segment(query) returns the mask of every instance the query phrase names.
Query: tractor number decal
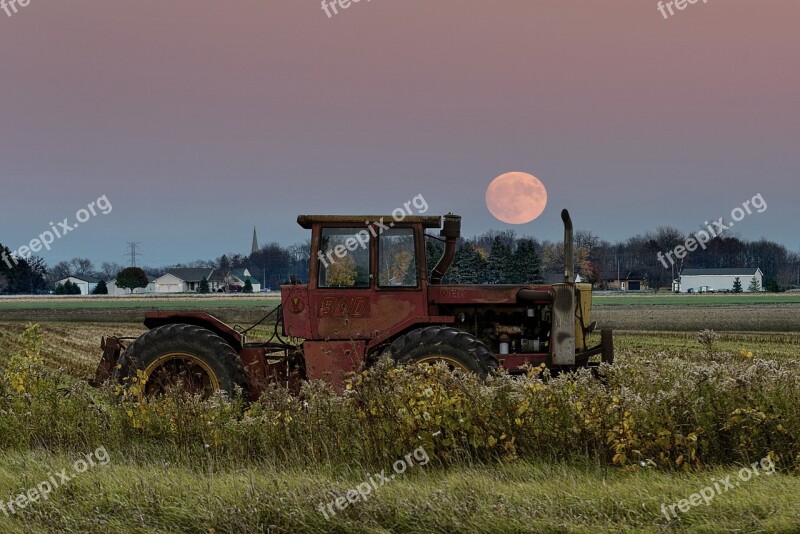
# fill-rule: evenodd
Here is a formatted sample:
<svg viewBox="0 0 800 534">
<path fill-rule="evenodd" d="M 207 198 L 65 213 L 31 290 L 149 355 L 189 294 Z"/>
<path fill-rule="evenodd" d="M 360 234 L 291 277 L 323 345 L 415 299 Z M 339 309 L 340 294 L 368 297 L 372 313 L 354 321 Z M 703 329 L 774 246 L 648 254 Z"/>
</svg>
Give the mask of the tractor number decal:
<svg viewBox="0 0 800 534">
<path fill-rule="evenodd" d="M 319 312 L 319 317 L 339 317 L 362 318 L 369 317 L 369 299 L 365 297 L 341 297 L 327 296 L 322 299 L 322 303 Z"/>
<path fill-rule="evenodd" d="M 440 288 L 440 298 L 444 298 L 461 299 L 465 298 L 465 291 L 458 289 Z"/>
</svg>

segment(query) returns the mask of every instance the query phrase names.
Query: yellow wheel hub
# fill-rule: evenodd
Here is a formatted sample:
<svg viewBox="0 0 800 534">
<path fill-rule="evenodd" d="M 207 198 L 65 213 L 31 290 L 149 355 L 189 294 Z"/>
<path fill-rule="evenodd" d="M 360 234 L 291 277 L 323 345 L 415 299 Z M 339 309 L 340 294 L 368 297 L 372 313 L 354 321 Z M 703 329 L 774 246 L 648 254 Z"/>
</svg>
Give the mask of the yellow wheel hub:
<svg viewBox="0 0 800 534">
<path fill-rule="evenodd" d="M 200 358 L 192 354 L 179 352 L 164 354 L 154 361 L 143 371 L 145 383 L 144 388 L 145 394 L 156 393 L 151 389 L 160 389 L 162 393 L 165 386 L 182 384 L 189 393 L 202 393 L 209 394 L 220 389 L 219 379 L 210 366 Z"/>
<path fill-rule="evenodd" d="M 471 372 L 464 364 L 453 358 L 448 356 L 442 355 L 429 355 L 431 356 L 426 356 L 418 360 L 418 363 L 434 364 L 439 362 L 443 362 L 447 364 L 451 369 L 457 369 L 466 372 Z"/>
</svg>

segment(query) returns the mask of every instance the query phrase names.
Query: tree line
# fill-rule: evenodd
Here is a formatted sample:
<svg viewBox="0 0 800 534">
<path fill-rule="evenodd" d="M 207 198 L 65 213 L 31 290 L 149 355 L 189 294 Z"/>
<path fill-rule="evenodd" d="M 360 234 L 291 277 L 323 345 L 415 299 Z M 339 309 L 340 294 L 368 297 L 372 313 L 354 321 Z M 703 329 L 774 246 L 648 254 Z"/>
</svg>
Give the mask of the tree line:
<svg viewBox="0 0 800 534">
<path fill-rule="evenodd" d="M 800 286 L 800 254 L 788 250 L 784 245 L 764 239 L 749 241 L 733 235 L 722 235 L 709 242 L 706 249 L 693 252 L 665 268 L 657 256 L 685 243 L 690 235 L 670 226 L 661 228 L 612 243 L 587 230 L 576 230 L 574 238 L 575 271 L 586 281 L 604 289 L 608 281 L 616 278 L 639 277 L 652 288 L 670 288 L 673 281 L 684 268 L 760 268 L 764 274 L 764 288 L 772 292 Z M 500 284 L 504 283 L 519 284 L 538 283 L 564 272 L 564 243 L 537 239 L 528 235 L 519 236 L 512 230 L 501 231 L 491 230 L 477 236 L 460 240 L 453 263 L 443 283 L 477 284 L 482 283 Z M 192 267 L 213 268 L 225 278 L 234 269 L 246 268 L 264 287 L 275 288 L 293 276 L 302 281 L 307 281 L 310 256 L 310 239 L 285 247 L 273 241 L 251 255 L 230 254 L 211 259 L 158 267 L 142 267 L 141 271 L 150 282 L 172 269 Z M 0 294 L 35 294 L 54 291 L 56 282 L 70 276 L 89 276 L 108 281 L 115 279 L 125 267 L 117 263 L 103 262 L 98 269 L 90 259 L 80 258 L 60 262 L 50 267 L 40 257 L 32 256 L 10 266 L 0 260 Z M 441 256 L 444 244 L 431 235 L 426 241 L 426 261 L 430 271 Z M 0 243 L 0 255 L 11 251 Z"/>
</svg>

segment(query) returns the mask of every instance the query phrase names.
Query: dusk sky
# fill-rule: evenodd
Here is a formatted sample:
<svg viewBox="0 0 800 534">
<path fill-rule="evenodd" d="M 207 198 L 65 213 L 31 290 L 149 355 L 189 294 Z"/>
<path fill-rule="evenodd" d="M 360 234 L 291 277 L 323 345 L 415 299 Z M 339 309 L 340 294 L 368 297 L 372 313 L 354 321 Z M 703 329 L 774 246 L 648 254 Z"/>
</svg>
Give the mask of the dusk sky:
<svg viewBox="0 0 800 534">
<path fill-rule="evenodd" d="M 310 237 L 295 221 L 299 213 L 389 213 L 420 193 L 429 202 L 428 214 L 458 213 L 464 217 L 464 234 L 473 235 L 494 227 L 557 241 L 561 236 L 560 209 L 569 208 L 577 228 L 589 229 L 611 242 L 668 224 L 690 233 L 761 193 L 769 208 L 736 224 L 737 233 L 746 239 L 768 238 L 799 251 L 800 87 L 800 4 L 795 0 L 702 0 L 665 20 L 653 0 L 577 1 L 363 0 L 329 18 L 317 0 L 210 1 L 206 0 L 71 1 L 33 0 L 10 17 L 0 10 L 0 243 L 15 249 L 105 194 L 114 210 L 92 218 L 40 255 L 50 264 L 77 256 L 124 263 L 125 242 L 141 242 L 141 263 L 154 266 L 214 258 L 224 253 L 249 253 L 252 228 L 256 225 L 261 243 L 275 241 L 287 245 Z M 525 171 L 538 177 L 548 189 L 548 206 L 541 217 L 525 225 L 507 225 L 493 218 L 485 204 L 486 187 L 493 178 L 508 171 Z"/>
</svg>

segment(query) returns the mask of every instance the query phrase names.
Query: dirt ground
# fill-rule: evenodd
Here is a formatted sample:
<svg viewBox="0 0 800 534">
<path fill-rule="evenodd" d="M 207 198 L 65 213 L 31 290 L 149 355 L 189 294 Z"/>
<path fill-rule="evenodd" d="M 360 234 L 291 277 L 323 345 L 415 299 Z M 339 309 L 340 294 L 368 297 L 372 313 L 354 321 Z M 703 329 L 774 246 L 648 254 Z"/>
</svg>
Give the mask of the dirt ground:
<svg viewBox="0 0 800 534">
<path fill-rule="evenodd" d="M 800 331 L 800 304 L 761 304 L 757 305 L 684 306 L 672 305 L 597 306 L 593 310 L 592 319 L 597 321 L 600 328 L 613 328 L 619 330 L 671 331 L 696 331 L 707 329 L 718 331 L 759 332 L 783 332 Z"/>
<path fill-rule="evenodd" d="M 599 305 L 593 306 L 592 319 L 597 321 L 600 328 L 635 331 L 673 331 L 694 332 L 705 329 L 732 332 L 800 332 L 800 303 L 716 304 L 641 304 L 632 299 L 630 304 Z M 145 307 L 140 304 L 129 307 L 125 306 L 104 307 L 92 304 L 82 308 L 79 301 L 67 307 L 25 307 L 0 309 L 0 321 L 47 323 L 55 322 L 128 323 L 141 324 L 146 312 L 152 310 L 175 311 L 182 307 L 194 311 L 205 311 L 231 324 L 248 325 L 257 322 L 277 304 L 278 299 L 244 299 L 235 302 L 220 300 L 191 300 L 183 302 L 172 302 L 168 300 L 150 299 Z"/>
<path fill-rule="evenodd" d="M 166 310 L 155 306 L 149 309 L 139 307 L 99 308 L 50 309 L 43 308 L 33 309 L 4 310 L 0 311 L 0 321 L 14 321 L 40 323 L 44 324 L 54 322 L 120 323 L 141 323 L 147 311 L 179 311 L 175 309 Z M 199 307 L 194 303 L 188 303 L 184 309 L 192 311 L 204 311 L 230 324 L 249 325 L 255 323 L 271 310 L 271 306 L 257 307 Z"/>
</svg>

